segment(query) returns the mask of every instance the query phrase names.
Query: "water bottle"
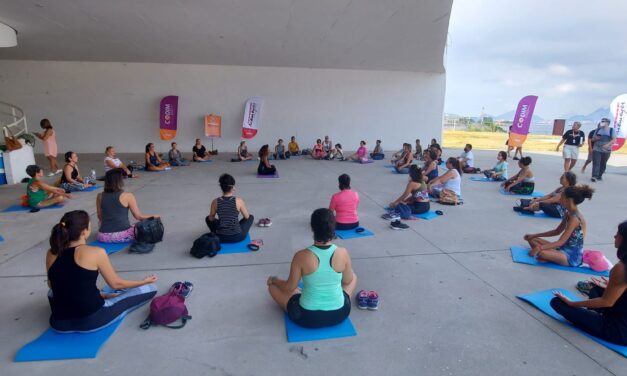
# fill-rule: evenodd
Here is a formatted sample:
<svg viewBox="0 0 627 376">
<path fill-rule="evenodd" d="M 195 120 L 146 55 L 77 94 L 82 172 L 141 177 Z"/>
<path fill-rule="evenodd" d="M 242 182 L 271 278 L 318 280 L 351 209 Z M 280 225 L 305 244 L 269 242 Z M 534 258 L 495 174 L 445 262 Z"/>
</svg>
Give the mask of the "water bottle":
<svg viewBox="0 0 627 376">
<path fill-rule="evenodd" d="M 91 169 L 91 177 L 92 181 L 95 181 L 96 179 L 96 171 L 93 169 Z"/>
</svg>

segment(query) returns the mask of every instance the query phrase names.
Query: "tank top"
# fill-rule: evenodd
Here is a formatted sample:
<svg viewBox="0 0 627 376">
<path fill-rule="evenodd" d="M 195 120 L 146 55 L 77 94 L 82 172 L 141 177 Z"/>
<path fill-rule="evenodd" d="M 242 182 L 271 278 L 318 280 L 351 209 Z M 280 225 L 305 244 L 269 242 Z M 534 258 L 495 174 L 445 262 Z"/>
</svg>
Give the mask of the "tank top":
<svg viewBox="0 0 627 376">
<path fill-rule="evenodd" d="M 150 164 L 152 164 L 154 166 L 158 166 L 159 164 L 157 158 L 156 153 L 152 153 L 154 154 L 149 154 L 149 158 Z"/>
<path fill-rule="evenodd" d="M 564 245 L 564 247 L 571 249 L 579 249 L 579 250 L 583 249 L 584 239 L 584 235 L 583 230 L 581 225 L 581 221 L 576 214 L 570 214 L 579 220 L 579 224 L 572 232 Z"/>
<path fill-rule="evenodd" d="M 456 177 L 452 178 L 448 180 L 443 184 L 443 188 L 448 189 L 454 192 L 459 196 L 461 196 L 461 177 L 459 173 L 456 169 L 449 170 L 452 171 Z"/>
<path fill-rule="evenodd" d="M 28 182 L 27 187 L 27 194 L 28 202 L 29 206 L 34 207 L 38 206 L 39 203 L 46 199 L 46 192 L 41 188 L 37 188 L 37 191 L 33 191 L 32 188 L 32 184 L 37 181 L 35 178 L 31 178 Z"/>
<path fill-rule="evenodd" d="M 419 189 L 416 190 L 412 192 L 412 197 L 414 202 L 429 202 L 429 195 L 426 183 L 422 183 Z"/>
<path fill-rule="evenodd" d="M 427 173 L 427 177 L 429 181 L 438 177 L 438 170 L 437 165 L 428 175 Z M 434 163 L 436 162 L 432 162 L 430 163 Z"/>
<path fill-rule="evenodd" d="M 627 342 L 627 292 L 623 292 L 621 296 L 612 307 L 604 309 L 603 314 L 603 325 L 606 336 L 614 338 L 618 335 L 623 341 Z"/>
<path fill-rule="evenodd" d="M 64 250 L 56 259 L 48 270 L 48 275 L 53 295 L 50 301 L 52 313 L 52 317 L 57 320 L 70 320 L 83 318 L 99 310 L 104 305 L 104 300 L 101 296 L 96 284 L 97 279 L 99 274 L 97 270 L 89 270 L 81 267 L 75 261 L 75 253 L 76 247 L 72 247 Z"/>
<path fill-rule="evenodd" d="M 103 192 L 101 195 L 101 205 L 102 223 L 99 231 L 102 233 L 112 233 L 124 231 L 131 227 L 128 214 L 129 208 L 123 206 L 120 202 L 120 197 L 123 192 Z"/>
<path fill-rule="evenodd" d="M 231 196 L 227 197 L 223 196 L 217 199 L 217 213 L 219 220 L 219 225 L 216 231 L 217 234 L 226 236 L 240 234 L 241 232 L 241 227 L 239 224 L 239 212 L 236 205 L 236 196 Z"/>
<path fill-rule="evenodd" d="M 331 265 L 331 261 L 337 246 L 333 245 L 327 249 L 322 249 L 313 245 L 307 248 L 318 258 L 319 266 L 313 273 L 303 276 L 303 287 L 300 299 L 300 304 L 302 308 L 309 310 L 315 310 L 330 311 L 340 309 L 344 304 L 344 297 L 341 283 L 342 279 L 342 273 L 336 272 Z"/>
<path fill-rule="evenodd" d="M 71 176 L 72 180 L 76 180 L 76 179 L 78 176 L 78 171 L 76 167 L 70 165 L 72 168 Z M 65 173 L 62 173 L 61 178 L 61 183 L 68 183 Z"/>
</svg>

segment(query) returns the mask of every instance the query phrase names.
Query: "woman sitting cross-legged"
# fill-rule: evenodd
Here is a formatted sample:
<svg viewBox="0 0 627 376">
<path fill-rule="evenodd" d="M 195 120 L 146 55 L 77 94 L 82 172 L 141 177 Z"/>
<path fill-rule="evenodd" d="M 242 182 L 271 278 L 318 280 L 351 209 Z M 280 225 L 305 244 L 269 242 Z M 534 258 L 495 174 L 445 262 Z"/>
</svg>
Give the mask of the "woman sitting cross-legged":
<svg viewBox="0 0 627 376">
<path fill-rule="evenodd" d="M 549 194 L 538 198 L 530 199 L 524 199 L 520 200 L 520 206 L 513 207 L 514 211 L 520 212 L 519 211 L 532 213 L 538 211 L 542 211 L 548 216 L 556 218 L 562 218 L 565 211 L 561 204 L 561 197 L 565 189 L 571 186 L 575 186 L 577 182 L 577 178 L 575 174 L 571 172 L 566 172 L 561 175 L 559 180 L 561 185 L 559 187 Z"/>
<path fill-rule="evenodd" d="M 136 281 L 121 279 L 115 271 L 104 248 L 85 245 L 91 231 L 89 216 L 85 211 L 75 210 L 64 214 L 60 221 L 53 227 L 50 238 L 50 247 L 46 256 L 46 266 L 50 290 L 48 296 L 51 309 L 50 325 L 57 332 L 91 332 L 104 328 L 117 320 L 124 314 L 150 301 L 157 294 L 156 276 L 150 275 L 141 280 Z M 96 285 L 100 273 L 109 287 L 117 290 L 126 289 L 118 294 L 103 294 Z"/>
<path fill-rule="evenodd" d="M 231 160 L 233 162 L 237 162 L 250 160 L 252 159 L 252 155 L 248 152 L 248 147 L 247 149 L 246 141 L 242 140 L 240 143 L 237 150 L 237 157 Z"/>
<path fill-rule="evenodd" d="M 589 300 L 571 301 L 558 292 L 553 293 L 557 296 L 551 300 L 550 304 L 553 309 L 576 327 L 593 336 L 618 345 L 627 346 L 627 220 L 618 226 L 618 230 L 614 237 L 614 244 L 617 249 L 617 256 L 619 261 L 610 271 L 609 280 L 593 278 L 594 287 L 589 291 Z"/>
<path fill-rule="evenodd" d="M 566 188 L 561 196 L 561 205 L 565 208 L 565 213 L 564 217 L 558 226 L 553 230 L 536 234 L 528 234 L 523 237 L 528 242 L 531 248 L 529 255 L 535 257 L 541 262 L 550 262 L 561 265 L 575 267 L 580 266 L 583 260 L 583 248 L 586 231 L 586 221 L 578 210 L 577 206 L 583 202 L 586 198 L 591 199 L 594 190 L 586 185 L 581 186 L 574 186 Z M 558 240 L 552 242 L 543 238 L 545 237 L 553 237 L 560 236 Z"/>
<path fill-rule="evenodd" d="M 28 206 L 32 208 L 32 212 L 38 211 L 41 208 L 64 203 L 65 198 L 71 198 L 71 195 L 66 193 L 64 189 L 51 186 L 41 181 L 44 173 L 42 168 L 37 165 L 29 165 L 26 169 L 26 173 L 30 178 L 27 183 L 26 192 Z"/>
<path fill-rule="evenodd" d="M 172 141 L 171 145 L 171 149 L 168 154 L 168 157 L 170 165 L 175 166 L 188 166 L 190 165 L 190 161 L 184 158 L 181 152 L 177 147 L 177 143 Z"/>
<path fill-rule="evenodd" d="M 351 181 L 350 176 L 346 174 L 342 174 L 338 178 L 340 192 L 333 194 L 330 202 L 329 209 L 333 211 L 336 217 L 336 230 L 350 230 L 359 227 L 359 221 L 357 211 L 359 204 L 359 194 L 351 189 L 350 185 Z"/>
<path fill-rule="evenodd" d="M 230 174 L 224 174 L 219 177 L 219 182 L 223 195 L 213 200 L 211 204 L 210 214 L 206 218 L 206 223 L 212 233 L 216 234 L 222 243 L 235 243 L 243 241 L 246 237 L 254 221 L 253 215 L 249 214 L 243 199 L 235 196 L 235 179 Z M 243 218 L 238 221 L 240 212 Z"/>
<path fill-rule="evenodd" d="M 276 167 L 269 162 L 269 145 L 265 144 L 267 145 L 263 145 L 259 151 L 259 155 L 260 161 L 257 171 L 258 175 L 276 175 Z"/>
<path fill-rule="evenodd" d="M 497 155 L 497 162 L 495 166 L 491 169 L 485 170 L 483 172 L 486 178 L 491 179 L 495 181 L 504 181 L 508 179 L 508 170 L 507 153 L 504 151 L 500 151 Z"/>
<path fill-rule="evenodd" d="M 351 258 L 347 250 L 332 243 L 335 236 L 335 218 L 330 209 L 316 209 L 311 216 L 311 227 L 313 232 L 314 244 L 308 248 L 297 251 L 292 260 L 288 280 L 282 280 L 275 276 L 270 276 L 267 281 L 269 292 L 275 301 L 288 315 L 291 320 L 301 326 L 309 328 L 319 328 L 337 325 L 342 322 L 349 316 L 351 308 L 351 299 L 357 283 L 357 277 L 353 271 L 351 263 Z M 302 278 L 303 284 L 302 292 L 298 287 L 298 283 Z"/>
<path fill-rule="evenodd" d="M 409 180 L 404 191 L 396 200 L 389 204 L 390 208 L 395 208 L 397 212 L 401 212 L 397 208 L 401 205 L 406 205 L 412 214 L 422 214 L 428 212 L 430 209 L 429 193 L 427 184 L 423 181 L 424 177 L 423 176 L 422 170 L 415 165 L 411 165 L 409 171 Z"/>
<path fill-rule="evenodd" d="M 195 162 L 205 162 L 210 160 L 211 156 L 204 146 L 201 141 L 201 139 L 197 138 L 194 145 L 192 149 L 192 160 Z"/>
<path fill-rule="evenodd" d="M 142 213 L 139 208 L 134 194 L 123 190 L 124 180 L 124 171 L 121 169 L 114 169 L 107 172 L 105 176 L 104 192 L 97 194 L 96 201 L 97 214 L 100 224 L 99 230 L 97 236 L 98 241 L 105 243 L 124 243 L 134 240 L 134 228 L 129 221 L 129 209 L 135 219 L 139 221 L 153 217 L 160 217 L 157 215 L 147 215 Z"/>
<path fill-rule="evenodd" d="M 170 164 L 162 160 L 155 150 L 155 145 L 152 143 L 148 143 L 145 148 L 145 162 L 147 171 L 161 171 L 170 169 Z"/>
<path fill-rule="evenodd" d="M 400 174 L 409 174 L 409 168 L 411 165 L 413 160 L 412 147 L 410 143 L 403 143 L 403 153 L 401 157 L 395 164 L 395 170 Z"/>
<path fill-rule="evenodd" d="M 433 180 L 437 178 L 439 173 L 437 159 L 437 153 L 430 149 L 428 149 L 423 152 L 423 156 L 424 164 L 422 170 L 425 182 L 429 183 Z"/>
<path fill-rule="evenodd" d="M 520 169 L 515 175 L 505 181 L 500 185 L 506 190 L 504 191 L 518 194 L 529 195 L 533 193 L 535 186 L 534 174 L 529 167 L 532 161 L 531 157 L 523 157 L 517 162 Z"/>
<path fill-rule="evenodd" d="M 432 197 L 440 198 L 444 190 L 452 191 L 458 198 L 461 198 L 461 175 L 462 173 L 460 163 L 457 158 L 451 157 L 447 160 L 446 165 L 448 171 L 434 179 L 429 181 L 429 192 Z"/>
<path fill-rule="evenodd" d="M 67 192 L 83 191 L 84 189 L 96 184 L 91 177 L 81 177 L 78 165 L 78 158 L 77 154 L 71 151 L 67 151 L 64 156 L 66 164 L 63 169 L 59 186 Z"/>
</svg>

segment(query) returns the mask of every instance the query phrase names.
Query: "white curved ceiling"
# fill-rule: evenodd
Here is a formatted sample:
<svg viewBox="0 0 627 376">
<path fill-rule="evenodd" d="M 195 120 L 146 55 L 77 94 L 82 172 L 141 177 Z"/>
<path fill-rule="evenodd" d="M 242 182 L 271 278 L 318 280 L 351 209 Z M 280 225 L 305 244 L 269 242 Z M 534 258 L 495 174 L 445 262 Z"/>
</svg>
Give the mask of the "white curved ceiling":
<svg viewBox="0 0 627 376">
<path fill-rule="evenodd" d="M 144 62 L 231 65 L 391 70 L 444 73 L 443 58 L 452 0 L 36 0 L 1 0 L 0 5 L 0 20 L 18 30 L 18 47 L 0 49 L 0 59 Z"/>
</svg>

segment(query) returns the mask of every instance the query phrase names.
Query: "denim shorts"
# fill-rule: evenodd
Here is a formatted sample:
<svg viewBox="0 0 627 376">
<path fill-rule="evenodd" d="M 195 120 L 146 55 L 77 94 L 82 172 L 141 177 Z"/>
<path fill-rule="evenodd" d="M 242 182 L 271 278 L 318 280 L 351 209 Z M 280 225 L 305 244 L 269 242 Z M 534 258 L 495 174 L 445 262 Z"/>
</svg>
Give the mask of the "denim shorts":
<svg viewBox="0 0 627 376">
<path fill-rule="evenodd" d="M 566 255 L 568 262 L 571 267 L 577 267 L 581 265 L 583 260 L 583 249 L 582 249 L 563 246 L 557 249 Z"/>
</svg>

